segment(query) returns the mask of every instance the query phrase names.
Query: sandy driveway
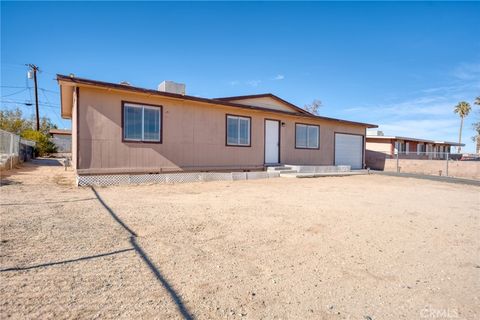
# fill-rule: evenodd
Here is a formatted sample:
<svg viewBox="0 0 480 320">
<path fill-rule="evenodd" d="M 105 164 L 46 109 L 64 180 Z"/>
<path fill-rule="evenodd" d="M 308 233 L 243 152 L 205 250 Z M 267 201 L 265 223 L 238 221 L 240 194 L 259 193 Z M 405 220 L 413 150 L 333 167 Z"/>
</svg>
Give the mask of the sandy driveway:
<svg viewBox="0 0 480 320">
<path fill-rule="evenodd" d="M 480 313 L 480 191 L 478 187 L 385 176 L 361 176 L 308 179 L 276 179 L 249 181 L 107 187 L 93 190 L 71 186 L 72 175 L 55 166 L 28 166 L 7 177 L 0 189 L 1 213 L 0 318 L 165 318 L 327 319 L 479 319 Z"/>
</svg>

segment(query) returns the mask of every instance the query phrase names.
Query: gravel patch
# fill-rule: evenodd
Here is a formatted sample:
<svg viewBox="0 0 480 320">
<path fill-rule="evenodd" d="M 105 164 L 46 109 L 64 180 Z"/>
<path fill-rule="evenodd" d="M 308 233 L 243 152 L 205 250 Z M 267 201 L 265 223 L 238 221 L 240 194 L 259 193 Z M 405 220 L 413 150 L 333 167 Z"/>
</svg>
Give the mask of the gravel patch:
<svg viewBox="0 0 480 320">
<path fill-rule="evenodd" d="M 170 185 L 117 186 L 92 189 L 73 187 L 73 175 L 60 167 L 29 164 L 3 177 L 0 189 L 0 309 L 2 318 L 102 318 L 213 319 L 415 319 L 448 314 L 464 320 L 480 318 L 480 188 L 433 181 L 375 175 L 308 179 L 277 179 L 228 182 L 224 181 Z"/>
</svg>

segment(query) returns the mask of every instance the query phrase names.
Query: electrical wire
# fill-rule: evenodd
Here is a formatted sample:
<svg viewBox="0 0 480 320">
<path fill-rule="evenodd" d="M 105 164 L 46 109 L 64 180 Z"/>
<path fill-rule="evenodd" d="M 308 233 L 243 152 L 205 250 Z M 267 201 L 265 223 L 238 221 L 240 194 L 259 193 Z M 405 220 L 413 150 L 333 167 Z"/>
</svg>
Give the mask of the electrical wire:
<svg viewBox="0 0 480 320">
<path fill-rule="evenodd" d="M 3 97 L 1 98 L 12 96 L 23 92 L 27 90 L 27 88 L 24 88 L 24 89 L 17 91 L 16 92 L 5 95 L 0 96 Z"/>
<path fill-rule="evenodd" d="M 59 121 L 59 124 L 62 124 L 63 127 L 65 127 L 65 123 L 63 119 L 56 113 L 58 112 L 53 112 L 53 113 L 58 121 Z M 43 94 L 48 104 L 49 103 L 50 105 L 50 99 L 49 101 L 48 97 L 45 92 L 47 90 L 43 89 L 40 89 L 40 90 Z"/>
<path fill-rule="evenodd" d="M 42 88 L 38 88 L 41 90 L 43 90 L 47 92 L 58 94 L 60 94 L 59 91 L 50 90 Z"/>
<path fill-rule="evenodd" d="M 0 86 L 0 88 L 18 89 L 20 89 L 22 88 L 26 90 L 27 89 L 31 89 L 31 87 L 29 86 Z M 52 93 L 59 94 L 59 91 L 49 90 L 50 89 L 40 88 L 40 87 L 37 89 L 42 90 L 43 90 L 47 92 Z"/>
<path fill-rule="evenodd" d="M 29 87 L 19 86 L 2 86 L 4 85 L 0 86 L 2 88 L 13 88 L 11 89 L 16 88 L 27 88 Z"/>
<path fill-rule="evenodd" d="M 10 99 L 4 100 L 6 99 L 0 99 L 0 102 L 7 103 L 18 103 L 28 105 L 32 105 L 35 103 L 31 103 L 31 102 L 14 99 Z M 40 105 L 53 108 L 60 108 L 60 105 L 53 104 L 42 102 L 44 101 L 39 101 L 39 105 Z"/>
</svg>

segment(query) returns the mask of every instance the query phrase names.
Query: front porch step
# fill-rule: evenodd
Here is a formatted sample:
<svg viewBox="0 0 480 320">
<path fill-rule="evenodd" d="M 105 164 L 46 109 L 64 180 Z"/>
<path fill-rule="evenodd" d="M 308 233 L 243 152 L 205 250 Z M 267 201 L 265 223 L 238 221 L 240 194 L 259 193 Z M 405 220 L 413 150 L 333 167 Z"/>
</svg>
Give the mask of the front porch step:
<svg viewBox="0 0 480 320">
<path fill-rule="evenodd" d="M 281 172 L 280 177 L 291 178 L 310 178 L 329 177 L 336 176 L 338 177 L 343 176 L 362 175 L 366 175 L 368 174 L 367 170 L 356 170 L 358 171 L 342 172 L 335 172 L 313 173 L 282 173 Z"/>
<path fill-rule="evenodd" d="M 267 172 L 275 172 L 287 170 L 292 170 L 292 167 L 281 165 L 279 166 L 267 166 Z"/>
<path fill-rule="evenodd" d="M 297 174 L 298 172 L 297 170 L 293 170 L 288 169 L 284 170 L 277 170 L 273 172 L 278 172 L 281 174 L 279 175 L 288 174 Z"/>
<path fill-rule="evenodd" d="M 362 173 L 351 171 L 350 166 L 344 166 L 326 165 L 318 166 L 306 165 L 284 164 L 278 165 L 267 165 L 266 172 L 279 173 L 281 177 L 291 177 L 304 178 L 313 177 L 334 176 L 351 175 L 362 174 Z"/>
</svg>

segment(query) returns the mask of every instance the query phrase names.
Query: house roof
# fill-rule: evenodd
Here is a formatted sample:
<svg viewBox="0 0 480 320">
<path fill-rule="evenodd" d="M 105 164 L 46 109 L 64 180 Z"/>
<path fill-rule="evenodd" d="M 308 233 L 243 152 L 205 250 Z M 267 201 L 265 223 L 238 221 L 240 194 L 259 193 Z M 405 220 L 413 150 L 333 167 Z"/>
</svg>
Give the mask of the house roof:
<svg viewBox="0 0 480 320">
<path fill-rule="evenodd" d="M 165 97 L 176 99 L 193 101 L 203 103 L 214 104 L 222 106 L 244 109 L 269 112 L 314 119 L 330 121 L 343 123 L 362 126 L 369 128 L 374 128 L 378 127 L 377 125 L 327 117 L 313 115 L 302 109 L 302 113 L 298 110 L 292 112 L 242 104 L 228 101 L 229 100 L 237 97 L 230 97 L 214 99 L 177 94 L 127 85 L 88 79 L 57 74 L 57 81 L 59 82 L 61 89 L 61 95 L 63 96 L 64 90 L 64 86 L 80 86 L 95 87 L 111 89 L 122 91 L 133 92 Z M 70 115 L 65 106 L 62 97 L 62 117 L 69 119 Z M 299 108 L 288 102 L 271 94 L 267 94 L 264 96 L 268 96 L 299 109 Z M 248 96 L 239 96 L 243 98 Z"/>
<path fill-rule="evenodd" d="M 264 94 L 247 95 L 237 96 L 225 97 L 215 98 L 215 100 L 226 101 L 234 101 L 251 99 L 268 97 L 278 101 L 301 113 L 310 115 L 314 115 L 313 114 L 287 101 L 273 94 L 269 93 L 262 93 Z"/>
<path fill-rule="evenodd" d="M 49 132 L 50 134 L 67 135 L 71 135 L 71 130 L 63 129 L 50 129 Z"/>
<path fill-rule="evenodd" d="M 399 136 L 385 136 L 369 135 L 367 134 L 366 138 L 368 143 L 369 138 L 370 139 L 376 139 L 395 140 L 399 140 L 410 141 L 427 143 L 436 144 L 441 144 L 453 146 L 465 146 L 465 144 L 461 143 L 451 142 L 447 141 L 431 140 L 415 138 Z"/>
</svg>

